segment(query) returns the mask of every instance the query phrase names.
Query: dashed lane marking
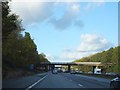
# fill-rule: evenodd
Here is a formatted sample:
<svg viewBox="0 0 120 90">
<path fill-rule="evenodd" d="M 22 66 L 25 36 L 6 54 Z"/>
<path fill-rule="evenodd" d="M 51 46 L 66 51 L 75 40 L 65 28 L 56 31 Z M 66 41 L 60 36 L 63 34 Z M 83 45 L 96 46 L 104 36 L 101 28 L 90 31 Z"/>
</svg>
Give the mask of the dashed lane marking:
<svg viewBox="0 0 120 90">
<path fill-rule="evenodd" d="M 83 87 L 83 85 L 82 84 L 78 84 L 78 86 Z"/>
</svg>

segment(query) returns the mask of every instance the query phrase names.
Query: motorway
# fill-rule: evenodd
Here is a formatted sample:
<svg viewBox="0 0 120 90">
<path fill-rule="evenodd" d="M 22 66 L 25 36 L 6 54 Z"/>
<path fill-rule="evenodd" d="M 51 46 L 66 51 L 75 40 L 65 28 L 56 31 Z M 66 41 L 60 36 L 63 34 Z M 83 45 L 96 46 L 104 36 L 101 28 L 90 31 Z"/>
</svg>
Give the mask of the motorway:
<svg viewBox="0 0 120 90">
<path fill-rule="evenodd" d="M 51 72 L 47 72 L 47 73 L 32 75 L 34 76 L 29 76 L 20 78 L 5 80 L 3 80 L 3 88 L 26 88 L 24 89 L 28 90 L 32 88 L 109 88 L 109 84 L 110 80 L 108 79 L 99 78 L 95 77 L 80 75 L 76 74 L 64 73 L 52 74 Z"/>
</svg>

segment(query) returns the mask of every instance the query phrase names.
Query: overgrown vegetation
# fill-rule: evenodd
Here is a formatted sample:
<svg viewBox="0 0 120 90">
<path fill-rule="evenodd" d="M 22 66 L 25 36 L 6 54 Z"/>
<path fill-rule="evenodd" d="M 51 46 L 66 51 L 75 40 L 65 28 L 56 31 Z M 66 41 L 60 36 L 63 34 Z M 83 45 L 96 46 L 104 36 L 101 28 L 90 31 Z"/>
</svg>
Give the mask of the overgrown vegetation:
<svg viewBox="0 0 120 90">
<path fill-rule="evenodd" d="M 40 62 L 48 62 L 47 58 L 46 58 L 45 54 L 41 53 L 42 54 L 38 54 L 37 47 L 33 40 L 28 32 L 25 32 L 25 36 L 24 36 L 20 33 L 25 30 L 23 28 L 21 22 L 21 21 L 17 15 L 16 14 L 12 14 L 8 4 L 8 2 L 2 2 L 2 67 L 3 65 L 2 69 L 3 79 L 7 75 L 12 71 L 17 71 L 17 69 L 21 70 L 25 71 L 24 70 L 28 69 L 29 65 L 34 64 Z"/>
<path fill-rule="evenodd" d="M 113 48 L 108 49 L 110 50 L 100 52 L 100 53 L 95 54 L 88 57 L 85 57 L 78 60 L 75 60 L 75 62 L 102 62 L 103 65 L 104 63 L 104 67 L 100 67 L 103 68 L 104 72 L 113 72 L 120 73 L 120 63 L 119 59 L 120 51 L 119 53 L 120 46 L 117 47 Z M 91 67 L 89 66 L 80 66 L 79 69 L 84 71 L 88 71 L 87 72 L 91 70 Z M 108 63 L 112 63 L 112 65 L 108 65 Z"/>
</svg>

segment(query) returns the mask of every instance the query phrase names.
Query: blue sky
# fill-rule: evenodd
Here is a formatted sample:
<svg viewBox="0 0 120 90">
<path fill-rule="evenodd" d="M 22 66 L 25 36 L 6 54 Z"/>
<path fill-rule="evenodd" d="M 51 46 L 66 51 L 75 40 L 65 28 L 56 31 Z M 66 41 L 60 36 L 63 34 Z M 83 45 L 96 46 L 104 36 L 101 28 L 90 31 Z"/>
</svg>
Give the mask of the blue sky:
<svg viewBox="0 0 120 90">
<path fill-rule="evenodd" d="M 37 49 L 39 53 L 45 53 L 48 59 L 52 62 L 69 62 L 83 57 L 88 56 L 101 51 L 109 49 L 110 47 L 114 47 L 118 45 L 118 3 L 116 2 L 61 2 L 51 2 L 53 3 L 47 2 L 44 3 L 40 2 L 31 2 L 33 3 L 27 2 L 14 2 L 14 0 L 12 1 L 11 7 L 12 11 L 21 16 L 19 17 L 24 21 L 22 22 L 24 29 L 25 27 L 25 32 L 29 32 L 34 40 L 37 46 Z M 22 4 L 24 3 L 25 5 Z"/>
</svg>

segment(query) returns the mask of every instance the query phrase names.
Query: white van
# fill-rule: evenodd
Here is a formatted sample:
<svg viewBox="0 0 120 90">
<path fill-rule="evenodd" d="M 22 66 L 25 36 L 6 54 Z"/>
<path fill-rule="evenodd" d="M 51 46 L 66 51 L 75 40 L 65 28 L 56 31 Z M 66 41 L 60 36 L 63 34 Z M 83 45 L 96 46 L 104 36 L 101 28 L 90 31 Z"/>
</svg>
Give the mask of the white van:
<svg viewBox="0 0 120 90">
<path fill-rule="evenodd" d="M 94 73 L 95 74 L 101 74 L 101 69 L 97 68 L 95 68 Z"/>
</svg>

